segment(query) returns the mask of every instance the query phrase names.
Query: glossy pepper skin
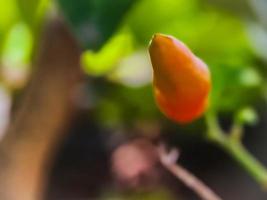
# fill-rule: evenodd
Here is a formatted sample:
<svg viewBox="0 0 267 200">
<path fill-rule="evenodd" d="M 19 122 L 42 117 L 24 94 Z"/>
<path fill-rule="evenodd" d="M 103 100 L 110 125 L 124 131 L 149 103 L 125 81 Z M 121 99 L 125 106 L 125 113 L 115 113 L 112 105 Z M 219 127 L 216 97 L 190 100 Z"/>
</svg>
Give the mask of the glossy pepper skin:
<svg viewBox="0 0 267 200">
<path fill-rule="evenodd" d="M 202 115 L 207 106 L 209 93 L 211 86 L 211 80 L 209 71 L 207 65 L 191 52 L 187 46 L 180 41 L 171 36 L 160 34 L 155 34 L 150 42 L 149 51 L 153 69 L 153 85 L 155 98 L 159 108 L 167 117 L 181 124 L 188 123 L 196 119 Z"/>
</svg>

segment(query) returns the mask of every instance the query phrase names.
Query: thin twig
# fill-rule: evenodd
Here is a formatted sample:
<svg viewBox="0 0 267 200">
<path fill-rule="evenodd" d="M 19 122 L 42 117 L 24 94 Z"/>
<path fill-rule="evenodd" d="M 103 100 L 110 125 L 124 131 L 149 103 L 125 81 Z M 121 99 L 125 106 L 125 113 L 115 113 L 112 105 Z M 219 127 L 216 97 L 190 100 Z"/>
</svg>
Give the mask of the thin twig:
<svg viewBox="0 0 267 200">
<path fill-rule="evenodd" d="M 222 200 L 221 198 L 206 185 L 200 180 L 187 170 L 185 168 L 178 164 L 176 164 L 176 160 L 177 160 L 179 154 L 177 150 L 175 149 L 174 149 L 168 153 L 165 148 L 161 146 L 159 149 L 160 160 L 163 166 L 174 175 L 181 181 L 189 188 L 195 192 L 202 200 Z"/>
</svg>

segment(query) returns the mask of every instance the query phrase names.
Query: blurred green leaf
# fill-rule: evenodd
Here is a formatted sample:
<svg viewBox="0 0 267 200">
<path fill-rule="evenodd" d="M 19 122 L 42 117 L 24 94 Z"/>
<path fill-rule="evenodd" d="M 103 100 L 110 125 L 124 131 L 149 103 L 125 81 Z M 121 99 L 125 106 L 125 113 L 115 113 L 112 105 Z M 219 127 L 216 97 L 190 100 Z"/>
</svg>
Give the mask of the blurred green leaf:
<svg viewBox="0 0 267 200">
<path fill-rule="evenodd" d="M 11 25 L 15 22 L 18 17 L 17 8 L 15 0 L 10 0 L 6 1 L 4 0 L 0 0 L 0 33 L 2 32 Z"/>
<path fill-rule="evenodd" d="M 28 67 L 29 61 L 30 63 L 30 58 L 33 42 L 33 40 L 31 32 L 26 24 L 22 22 L 18 22 L 20 23 L 15 24 L 10 30 L 3 46 L 2 58 L 2 62 L 4 66 L 4 67 L 13 68 L 23 68 Z"/>
<path fill-rule="evenodd" d="M 12 25 L 17 21 L 18 17 L 18 13 L 16 4 L 14 0 L 4 1 L 6 0 L 0 0 L 0 38 L 0 56 L 1 54 L 1 53 L 4 41 L 6 37 L 6 35 Z"/>
<path fill-rule="evenodd" d="M 211 109 L 218 111 L 228 112 L 232 112 L 237 111 L 243 107 L 257 101 L 262 94 L 261 81 L 261 77 L 259 73 L 254 68 L 250 67 L 243 66 L 235 67 L 227 65 L 222 65 L 215 68 L 213 67 L 212 73 L 213 85 L 211 97 L 211 106 L 210 104 Z"/>
<path fill-rule="evenodd" d="M 129 87 L 141 87 L 146 85 L 151 82 L 152 78 L 152 69 L 149 57 L 147 51 L 141 50 L 121 60 L 117 67 L 112 73 L 107 76 L 111 80 Z"/>
<path fill-rule="evenodd" d="M 253 13 L 250 7 L 249 2 L 250 0 L 212 0 L 200 0 L 204 3 L 209 3 L 209 4 L 217 7 L 217 9 L 224 10 L 233 14 L 237 16 L 245 17 L 246 18 L 253 17 Z M 257 1 L 259 0 L 256 0 Z"/>
<path fill-rule="evenodd" d="M 87 0 L 79 0 L 75 1 L 75 3 L 71 0 L 58 0 L 58 4 L 62 11 L 72 28 L 77 38 L 81 43 L 85 47 L 91 49 L 99 49 L 108 38 L 114 33 L 122 21 L 122 17 L 136 0 Z"/>
<path fill-rule="evenodd" d="M 142 45 L 147 45 L 152 35 L 157 32 L 173 35 L 184 42 L 199 56 L 209 63 L 213 62 L 236 64 L 247 62 L 252 57 L 251 53 L 252 51 L 249 45 L 244 26 L 237 17 L 228 14 L 214 9 L 210 7 L 201 5 L 198 0 L 157 0 L 153 1 L 153 5 L 150 0 L 143 0 L 134 5 L 134 6 L 127 16 L 125 24 L 129 25 L 135 36 Z M 149 8 L 149 14 L 146 13 Z"/>
<path fill-rule="evenodd" d="M 128 14 L 126 19 L 126 23 L 130 26 L 133 32 L 139 41 L 143 43 L 148 43 L 153 34 L 157 32 L 165 32 L 166 28 L 171 24 L 175 22 L 181 21 L 185 21 L 188 17 L 192 15 L 192 11 L 196 11 L 196 0 L 153 0 L 153 2 L 150 0 L 143 0 L 136 3 Z"/>
<path fill-rule="evenodd" d="M 95 52 L 88 50 L 83 53 L 82 56 L 81 60 L 84 71 L 88 74 L 97 76 L 104 75 L 113 70 L 116 65 L 121 58 L 129 54 L 133 49 L 132 38 L 130 34 L 126 32 L 127 33 L 123 32 L 116 35 L 109 40 L 99 51 Z"/>
<path fill-rule="evenodd" d="M 39 26 L 40 21 L 43 16 L 45 12 L 48 7 L 50 0 L 16 0 L 21 15 L 23 19 L 26 23 L 32 27 Z"/>
<path fill-rule="evenodd" d="M 255 68 L 249 67 L 251 68 L 246 68 L 240 72 L 239 78 L 240 80 L 241 85 L 243 85 L 245 87 L 254 87 L 252 88 L 258 87 L 260 86 L 262 82 L 262 78 Z"/>
<path fill-rule="evenodd" d="M 243 108 L 239 111 L 237 113 L 235 119 L 237 123 L 241 124 L 245 124 L 254 125 L 259 121 L 258 116 L 254 109 L 250 107 L 245 107 Z"/>
</svg>

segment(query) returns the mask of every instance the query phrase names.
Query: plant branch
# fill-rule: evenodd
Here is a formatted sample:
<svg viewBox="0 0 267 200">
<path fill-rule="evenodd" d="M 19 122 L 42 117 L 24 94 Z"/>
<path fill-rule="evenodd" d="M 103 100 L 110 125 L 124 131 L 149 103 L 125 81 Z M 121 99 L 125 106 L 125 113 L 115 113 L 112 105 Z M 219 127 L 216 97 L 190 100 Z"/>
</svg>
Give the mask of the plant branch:
<svg viewBox="0 0 267 200">
<path fill-rule="evenodd" d="M 75 107 L 71 99 L 72 90 L 81 82 L 81 72 L 79 66 L 79 61 L 80 51 L 75 41 L 61 20 L 53 18 L 49 20 L 48 24 L 45 26 L 43 35 L 41 37 L 41 43 L 38 49 L 37 59 L 34 65 L 34 72 L 29 86 L 26 90 L 10 126 L 0 145 L 0 200 L 37 200 L 42 199 L 51 163 L 59 142 L 65 137 L 64 133 L 76 111 Z"/>
<path fill-rule="evenodd" d="M 247 151 L 241 142 L 241 140 L 243 133 L 243 129 L 242 127 L 234 126 L 232 126 L 238 129 L 232 129 L 230 133 L 229 134 L 224 132 L 221 128 L 217 120 L 216 116 L 210 113 L 209 112 L 206 116 L 207 123 L 208 127 L 207 138 L 212 142 L 216 143 L 230 155 L 252 176 L 265 190 L 267 187 L 267 169 L 252 155 Z"/>
<path fill-rule="evenodd" d="M 165 148 L 161 147 L 159 149 L 160 160 L 163 166 L 182 182 L 189 188 L 195 192 L 202 200 L 222 200 L 218 195 L 214 193 L 211 189 L 195 176 L 183 167 L 180 165 L 176 163 L 176 159 L 174 158 L 178 156 L 178 154 L 177 150 L 173 150 L 169 153 L 166 152 Z"/>
</svg>

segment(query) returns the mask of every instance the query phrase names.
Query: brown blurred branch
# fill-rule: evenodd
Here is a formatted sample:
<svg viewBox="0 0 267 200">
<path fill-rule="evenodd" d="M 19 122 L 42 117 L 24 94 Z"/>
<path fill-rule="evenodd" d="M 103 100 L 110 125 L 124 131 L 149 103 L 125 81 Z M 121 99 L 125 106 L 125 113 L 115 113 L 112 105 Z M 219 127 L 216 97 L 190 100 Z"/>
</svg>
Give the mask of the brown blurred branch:
<svg viewBox="0 0 267 200">
<path fill-rule="evenodd" d="M 178 157 L 178 152 L 175 148 L 169 153 L 167 153 L 166 149 L 162 146 L 160 146 L 159 150 L 160 160 L 163 166 L 182 182 L 189 188 L 193 191 L 203 200 L 222 200 L 218 195 L 214 193 L 211 189 L 195 176 L 190 172 L 180 165 L 175 163 Z"/>
<path fill-rule="evenodd" d="M 33 74 L 31 83 L 27 89 L 15 116 L 4 139 L 2 141 L 0 147 L 0 200 L 37 200 L 41 199 L 49 170 L 49 166 L 59 141 L 64 137 L 64 129 L 66 129 L 75 111 L 75 109 L 70 98 L 72 90 L 81 79 L 81 73 L 79 67 L 79 61 L 80 51 L 71 35 L 61 21 L 53 19 L 49 22 L 45 28 L 44 34 L 41 38 L 42 41 L 39 48 L 35 65 L 35 71 Z"/>
</svg>

